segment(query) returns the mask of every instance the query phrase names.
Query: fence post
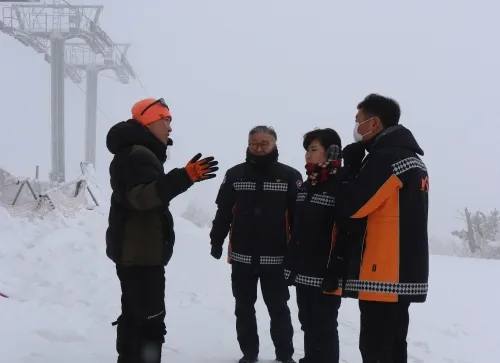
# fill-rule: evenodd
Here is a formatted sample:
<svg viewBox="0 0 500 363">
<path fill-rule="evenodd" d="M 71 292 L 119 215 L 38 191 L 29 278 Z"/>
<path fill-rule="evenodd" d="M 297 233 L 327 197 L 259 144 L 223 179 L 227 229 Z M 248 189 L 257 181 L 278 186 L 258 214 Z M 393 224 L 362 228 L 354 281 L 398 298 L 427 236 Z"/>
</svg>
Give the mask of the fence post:
<svg viewBox="0 0 500 363">
<path fill-rule="evenodd" d="M 23 188 L 24 188 L 25 182 L 24 180 L 22 183 L 21 181 L 21 186 L 20 186 L 12 203 L 12 205 L 16 205 L 15 204 L 17 201 Z"/>
</svg>

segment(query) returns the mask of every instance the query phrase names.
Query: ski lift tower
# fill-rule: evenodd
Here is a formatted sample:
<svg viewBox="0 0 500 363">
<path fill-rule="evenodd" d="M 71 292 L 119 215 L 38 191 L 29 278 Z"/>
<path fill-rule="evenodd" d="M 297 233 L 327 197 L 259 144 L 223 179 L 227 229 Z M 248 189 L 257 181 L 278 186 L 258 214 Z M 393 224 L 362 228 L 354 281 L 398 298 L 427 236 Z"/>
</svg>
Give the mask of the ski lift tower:
<svg viewBox="0 0 500 363">
<path fill-rule="evenodd" d="M 51 66 L 51 148 L 52 168 L 50 174 L 50 181 L 61 183 L 65 181 L 64 102 L 64 79 L 68 76 L 75 84 L 81 82 L 81 77 L 76 70 L 65 63 L 65 41 L 72 39 L 79 39 L 87 44 L 92 51 L 97 54 L 104 54 L 113 47 L 113 43 L 109 37 L 98 25 L 99 18 L 104 6 L 88 5 L 69 5 L 58 0 L 53 0 L 51 4 L 28 4 L 11 1 L 9 5 L 2 8 L 2 14 L 0 22 L 0 31 L 14 38 L 24 45 L 33 48 L 38 54 L 44 54 L 46 60 Z"/>
<path fill-rule="evenodd" d="M 130 44 L 115 44 L 103 54 L 96 53 L 87 43 L 71 43 L 66 42 L 66 65 L 77 73 L 86 72 L 86 106 L 85 117 L 86 121 L 85 126 L 85 161 L 93 164 L 94 168 L 96 163 L 96 130 L 97 108 L 98 78 L 99 73 L 103 71 L 110 70 L 114 72 L 119 82 L 123 84 L 128 84 L 131 76 L 134 80 L 136 76 L 126 57 Z"/>
</svg>

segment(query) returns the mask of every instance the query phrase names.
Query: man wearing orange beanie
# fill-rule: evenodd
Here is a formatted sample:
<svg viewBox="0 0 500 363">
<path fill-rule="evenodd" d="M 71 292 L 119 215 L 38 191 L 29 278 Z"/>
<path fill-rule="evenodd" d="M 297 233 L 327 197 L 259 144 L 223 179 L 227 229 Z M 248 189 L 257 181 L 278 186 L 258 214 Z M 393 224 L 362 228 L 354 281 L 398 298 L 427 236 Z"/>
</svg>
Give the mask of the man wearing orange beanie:
<svg viewBox="0 0 500 363">
<path fill-rule="evenodd" d="M 108 149 L 114 156 L 109 169 L 112 192 L 109 216 L 109 225 L 106 233 L 107 255 L 116 265 L 116 270 L 121 286 L 121 315 L 113 325 L 117 325 L 116 347 L 118 354 L 118 363 L 160 363 L 162 346 L 166 332 L 164 320 L 165 316 L 165 267 L 172 256 L 175 239 L 173 218 L 169 210 L 169 203 L 175 197 L 184 192 L 196 182 L 214 178 L 218 162 L 212 157 L 201 158 L 201 152 L 192 158 L 184 168 L 175 168 L 165 174 L 163 166 L 166 160 L 167 147 L 173 145 L 170 138 L 172 117 L 169 108 L 163 99 L 148 99 L 137 102 L 132 108 L 132 119 L 116 124 L 109 130 L 106 141 Z"/>
</svg>

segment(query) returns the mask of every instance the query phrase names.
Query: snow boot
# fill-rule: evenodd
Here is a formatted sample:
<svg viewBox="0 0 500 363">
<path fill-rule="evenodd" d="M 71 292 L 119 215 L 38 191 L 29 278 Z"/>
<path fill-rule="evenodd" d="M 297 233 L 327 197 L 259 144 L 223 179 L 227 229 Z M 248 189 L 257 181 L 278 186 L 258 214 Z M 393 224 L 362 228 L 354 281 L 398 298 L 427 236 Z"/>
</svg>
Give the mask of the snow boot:
<svg viewBox="0 0 500 363">
<path fill-rule="evenodd" d="M 153 341 L 143 341 L 140 352 L 140 363 L 161 363 L 162 351 L 162 343 Z"/>
<path fill-rule="evenodd" d="M 254 363 L 258 362 L 258 358 L 256 357 L 249 357 L 246 356 L 242 357 L 239 361 L 239 363 Z"/>
</svg>

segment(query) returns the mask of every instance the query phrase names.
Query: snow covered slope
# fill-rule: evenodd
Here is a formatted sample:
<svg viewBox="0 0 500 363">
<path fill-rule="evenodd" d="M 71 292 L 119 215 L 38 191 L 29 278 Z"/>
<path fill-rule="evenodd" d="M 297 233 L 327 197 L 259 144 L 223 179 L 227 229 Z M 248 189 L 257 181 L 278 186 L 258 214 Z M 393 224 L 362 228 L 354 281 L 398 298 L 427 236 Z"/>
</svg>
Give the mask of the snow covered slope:
<svg viewBox="0 0 500 363">
<path fill-rule="evenodd" d="M 86 211 L 75 219 L 49 219 L 34 223 L 11 218 L 0 209 L 0 291 L 10 296 L 9 300 L 0 296 L 0 361 L 8 363 L 62 363 L 115 362 L 114 338 L 116 330 L 111 325 L 119 313 L 119 287 L 112 264 L 105 256 L 104 232 L 106 225 L 106 209 Z M 412 307 L 409 340 L 410 362 L 442 363 L 500 363 L 500 346 L 497 333 L 500 323 L 498 278 L 500 274 L 500 262 L 436 256 L 431 259 L 431 287 L 428 303 Z M 240 355 L 236 340 L 230 280 L 230 267 L 225 261 L 212 259 L 209 254 L 208 230 L 198 228 L 180 217 L 176 219 L 177 243 L 173 259 L 167 270 L 167 342 L 164 349 L 164 361 L 179 363 L 214 363 L 235 362 Z M 360 363 L 357 339 L 359 318 L 356 301 L 343 300 L 340 317 L 341 362 Z M 261 299 L 258 306 L 261 341 L 261 362 L 275 358 L 269 332 L 268 314 Z M 295 342 L 298 359 L 302 354 L 302 333 L 298 324 L 294 288 L 290 302 L 296 330 Z"/>
</svg>

